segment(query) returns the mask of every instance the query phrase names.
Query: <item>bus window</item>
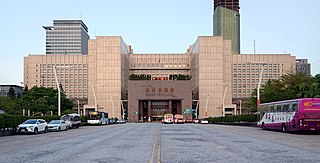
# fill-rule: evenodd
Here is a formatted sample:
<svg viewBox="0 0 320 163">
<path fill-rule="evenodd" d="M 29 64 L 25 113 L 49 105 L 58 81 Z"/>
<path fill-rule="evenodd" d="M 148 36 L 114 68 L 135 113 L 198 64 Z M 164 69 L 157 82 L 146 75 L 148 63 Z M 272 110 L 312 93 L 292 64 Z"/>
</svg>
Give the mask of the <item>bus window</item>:
<svg viewBox="0 0 320 163">
<path fill-rule="evenodd" d="M 292 110 L 293 112 L 297 112 L 298 110 L 298 104 L 299 103 L 296 102 L 292 103 Z"/>
<path fill-rule="evenodd" d="M 281 109 L 281 105 L 276 105 L 276 109 L 278 109 L 275 111 L 279 112 L 283 111 Z"/>
<path fill-rule="evenodd" d="M 274 106 L 275 105 L 270 105 L 269 108 L 269 112 L 274 112 L 275 111 Z"/>
<path fill-rule="evenodd" d="M 291 104 L 287 103 L 284 103 L 283 105 L 283 109 L 281 109 L 285 112 L 288 112 L 290 107 L 288 106 Z"/>
</svg>

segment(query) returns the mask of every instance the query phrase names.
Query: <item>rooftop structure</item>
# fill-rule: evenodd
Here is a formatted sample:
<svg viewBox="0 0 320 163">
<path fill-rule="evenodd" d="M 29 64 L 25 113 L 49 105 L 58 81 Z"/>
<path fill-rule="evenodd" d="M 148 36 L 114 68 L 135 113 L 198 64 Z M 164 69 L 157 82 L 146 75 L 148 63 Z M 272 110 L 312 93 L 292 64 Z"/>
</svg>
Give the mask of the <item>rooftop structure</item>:
<svg viewBox="0 0 320 163">
<path fill-rule="evenodd" d="M 90 38 L 88 34 L 88 29 L 86 25 L 84 24 L 82 20 L 54 20 L 53 26 L 43 26 L 43 27 L 46 31 L 46 54 L 88 54 L 88 41 Z"/>
</svg>

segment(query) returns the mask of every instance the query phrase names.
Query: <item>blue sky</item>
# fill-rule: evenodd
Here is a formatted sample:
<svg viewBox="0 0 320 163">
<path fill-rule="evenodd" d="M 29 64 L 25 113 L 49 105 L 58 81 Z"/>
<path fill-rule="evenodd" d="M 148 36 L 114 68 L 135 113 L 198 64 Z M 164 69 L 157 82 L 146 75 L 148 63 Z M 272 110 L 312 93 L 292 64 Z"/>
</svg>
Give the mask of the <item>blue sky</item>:
<svg viewBox="0 0 320 163">
<path fill-rule="evenodd" d="M 52 25 L 54 19 L 82 19 L 89 28 L 89 34 L 92 39 L 99 35 L 108 36 L 121 35 L 126 43 L 132 45 L 135 53 L 184 53 L 190 44 L 194 43 L 198 36 L 212 35 L 212 24 L 213 4 L 212 0 L 107 0 L 85 1 L 75 0 L 35 1 L 25 1 L 11 0 L 2 2 L 0 8 L 0 17 L 1 23 L 0 38 L 0 84 L 19 84 L 23 79 L 23 58 L 29 54 L 45 54 L 45 31 L 41 26 Z M 320 21 L 318 9 L 320 5 L 320 0 L 308 0 L 307 3 L 300 0 L 241 0 L 240 6 L 241 24 L 241 54 L 253 54 L 253 40 L 256 40 L 256 53 L 265 54 L 280 54 L 289 53 L 300 58 L 307 58 L 312 65 L 312 75 L 320 73 Z"/>
</svg>

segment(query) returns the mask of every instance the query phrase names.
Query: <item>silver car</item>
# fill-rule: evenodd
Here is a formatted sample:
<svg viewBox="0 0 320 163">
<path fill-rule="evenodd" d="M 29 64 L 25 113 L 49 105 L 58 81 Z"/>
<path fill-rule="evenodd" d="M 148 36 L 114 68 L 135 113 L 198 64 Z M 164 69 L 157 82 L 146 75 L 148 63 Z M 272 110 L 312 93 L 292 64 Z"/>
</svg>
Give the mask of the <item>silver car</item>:
<svg viewBox="0 0 320 163">
<path fill-rule="evenodd" d="M 58 132 L 62 130 L 66 131 L 67 129 L 67 125 L 65 121 L 63 120 L 52 120 L 48 125 L 49 132 L 50 131 L 58 131 Z"/>
</svg>

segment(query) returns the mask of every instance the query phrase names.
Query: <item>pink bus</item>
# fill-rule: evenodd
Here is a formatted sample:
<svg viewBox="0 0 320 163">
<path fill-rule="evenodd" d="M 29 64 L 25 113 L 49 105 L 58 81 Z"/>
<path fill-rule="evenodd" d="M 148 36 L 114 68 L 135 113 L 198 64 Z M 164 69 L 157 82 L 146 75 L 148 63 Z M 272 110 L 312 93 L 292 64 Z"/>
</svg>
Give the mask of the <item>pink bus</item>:
<svg viewBox="0 0 320 163">
<path fill-rule="evenodd" d="M 259 104 L 258 111 L 260 114 L 260 120 L 257 125 L 263 129 L 269 129 L 282 130 L 283 132 L 290 131 L 314 130 L 320 130 L 320 98 L 303 98 L 299 99 L 289 100 L 274 102 Z"/>
</svg>

